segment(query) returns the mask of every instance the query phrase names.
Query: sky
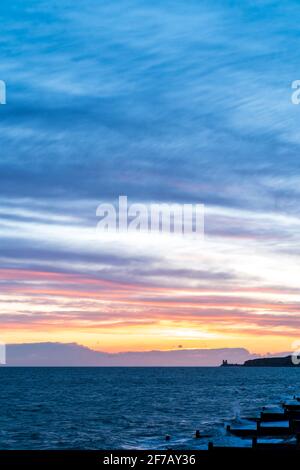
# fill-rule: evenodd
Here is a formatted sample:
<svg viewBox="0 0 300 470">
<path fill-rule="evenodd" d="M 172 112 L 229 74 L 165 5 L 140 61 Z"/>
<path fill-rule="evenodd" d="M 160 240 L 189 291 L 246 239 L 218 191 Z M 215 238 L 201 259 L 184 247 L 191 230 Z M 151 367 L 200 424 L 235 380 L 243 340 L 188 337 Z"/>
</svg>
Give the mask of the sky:
<svg viewBox="0 0 300 470">
<path fill-rule="evenodd" d="M 297 1 L 164 0 L 84 0 L 79 1 L 3 0 L 1 9 L 0 58 L 0 77 L 7 85 L 7 104 L 0 107 L 0 340 L 8 343 L 75 342 L 98 351 L 115 352 L 181 349 L 242 348 L 260 354 L 291 350 L 293 342 L 299 339 L 300 277 L 300 166 L 300 107 L 291 103 L 292 82 L 300 78 L 300 30 L 297 22 L 300 6 Z M 154 203 L 205 204 L 205 239 L 170 234 L 124 233 L 98 233 L 96 209 L 99 203 L 115 203 L 120 195 L 126 195 L 131 203 Z"/>
</svg>

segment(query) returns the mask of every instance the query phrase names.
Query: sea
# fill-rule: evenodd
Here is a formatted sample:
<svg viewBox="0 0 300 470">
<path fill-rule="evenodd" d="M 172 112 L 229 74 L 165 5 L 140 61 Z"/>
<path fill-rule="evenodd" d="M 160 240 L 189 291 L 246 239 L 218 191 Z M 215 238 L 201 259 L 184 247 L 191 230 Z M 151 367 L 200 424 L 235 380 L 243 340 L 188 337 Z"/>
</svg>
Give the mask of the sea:
<svg viewBox="0 0 300 470">
<path fill-rule="evenodd" d="M 232 438 L 226 434 L 226 424 L 243 422 L 244 417 L 256 416 L 262 406 L 275 404 L 300 393 L 300 368 L 245 368 L 241 367 L 215 368 L 24 368 L 1 367 L 0 372 L 0 449 L 206 449 L 209 441 L 225 445 L 233 445 Z M 203 438 L 195 439 L 194 434 L 198 428 Z M 170 440 L 166 441 L 165 436 L 170 435 Z"/>
</svg>

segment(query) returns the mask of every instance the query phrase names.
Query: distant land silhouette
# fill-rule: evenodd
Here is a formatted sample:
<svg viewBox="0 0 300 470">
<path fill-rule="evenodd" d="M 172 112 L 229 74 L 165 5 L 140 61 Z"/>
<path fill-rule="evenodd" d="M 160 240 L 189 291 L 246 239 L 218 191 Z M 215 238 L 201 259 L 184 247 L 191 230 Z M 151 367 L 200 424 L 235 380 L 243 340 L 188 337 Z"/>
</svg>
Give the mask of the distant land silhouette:
<svg viewBox="0 0 300 470">
<path fill-rule="evenodd" d="M 199 349 L 187 349 L 179 348 L 175 350 L 163 351 L 158 350 L 143 352 L 124 352 L 115 354 L 96 351 L 74 343 L 58 343 L 50 342 L 46 343 L 10 344 L 6 348 L 7 366 L 98 366 L 102 367 L 109 366 L 219 366 L 224 358 L 228 358 L 229 361 L 241 363 L 259 356 L 250 354 L 245 348 Z"/>
<path fill-rule="evenodd" d="M 223 360 L 221 366 L 224 367 L 238 367 L 236 366 L 243 367 L 297 367 L 300 365 L 295 365 L 292 361 L 292 355 L 281 357 L 274 357 L 258 358 L 247 360 L 242 364 L 230 363 L 229 364 L 227 360 Z"/>
</svg>

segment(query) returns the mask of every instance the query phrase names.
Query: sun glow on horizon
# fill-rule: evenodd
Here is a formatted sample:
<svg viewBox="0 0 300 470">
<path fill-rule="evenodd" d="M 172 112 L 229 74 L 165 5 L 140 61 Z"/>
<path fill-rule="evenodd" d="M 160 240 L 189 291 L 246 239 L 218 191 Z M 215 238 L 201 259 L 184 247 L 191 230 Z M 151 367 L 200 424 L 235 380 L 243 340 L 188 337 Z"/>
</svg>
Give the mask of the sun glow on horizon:
<svg viewBox="0 0 300 470">
<path fill-rule="evenodd" d="M 179 343 L 186 348 L 204 348 L 243 347 L 256 353 L 288 351 L 298 335 L 300 295 L 295 282 L 289 281 L 300 276 L 300 268 L 291 261 L 289 254 L 277 252 L 272 245 L 236 238 L 233 246 L 231 237 L 207 236 L 204 242 L 174 236 L 152 239 L 141 234 L 97 238 L 95 232 L 86 226 L 84 230 L 75 220 L 63 230 L 54 224 L 59 220 L 52 215 L 51 227 L 38 221 L 30 231 L 31 223 L 18 221 L 19 229 L 25 223 L 25 232 L 34 245 L 37 234 L 62 252 L 62 259 L 53 264 L 40 262 L 31 267 L 28 262 L 11 261 L 0 269 L 0 307 L 1 339 L 9 343 L 53 341 L 62 342 L 76 342 L 100 351 L 115 352 L 177 349 Z M 13 230 L 10 223 L 1 228 L 3 236 Z M 219 209 L 223 227 L 225 214 L 230 215 L 231 223 L 234 215 Z M 68 247 L 72 240 L 72 253 Z"/>
</svg>

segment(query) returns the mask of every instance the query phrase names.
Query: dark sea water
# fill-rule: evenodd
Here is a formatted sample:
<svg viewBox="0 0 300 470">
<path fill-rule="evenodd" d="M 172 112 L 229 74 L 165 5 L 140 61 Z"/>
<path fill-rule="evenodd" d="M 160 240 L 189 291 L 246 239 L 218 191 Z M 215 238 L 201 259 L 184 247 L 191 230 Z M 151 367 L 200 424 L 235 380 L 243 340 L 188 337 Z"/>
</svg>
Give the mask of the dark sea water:
<svg viewBox="0 0 300 470">
<path fill-rule="evenodd" d="M 267 368 L 52 368 L 0 368 L 1 387 L 0 398 L 0 449 L 164 449 L 168 447 L 186 449 L 206 448 L 208 440 L 225 443 L 230 439 L 225 432 L 226 423 L 255 413 L 262 405 L 275 403 L 300 392 L 300 369 Z M 196 441 L 192 436 L 197 428 L 211 436 Z M 171 441 L 166 443 L 163 437 L 167 434 L 171 434 Z"/>
</svg>

